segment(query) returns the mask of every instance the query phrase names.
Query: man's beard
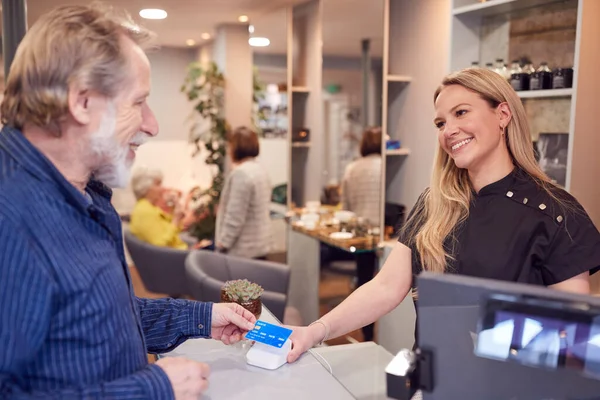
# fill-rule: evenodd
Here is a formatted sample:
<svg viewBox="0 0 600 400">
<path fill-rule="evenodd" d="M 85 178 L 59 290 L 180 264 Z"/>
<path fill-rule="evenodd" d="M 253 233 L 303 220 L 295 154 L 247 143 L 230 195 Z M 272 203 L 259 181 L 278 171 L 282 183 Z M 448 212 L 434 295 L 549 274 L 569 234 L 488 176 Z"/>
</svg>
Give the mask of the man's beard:
<svg viewBox="0 0 600 400">
<path fill-rule="evenodd" d="M 142 132 L 138 132 L 130 141 L 124 144 L 119 144 L 116 133 L 116 110 L 114 105 L 109 105 L 107 112 L 102 119 L 98 130 L 92 135 L 90 143 L 90 149 L 93 159 L 101 160 L 101 164 L 93 171 L 93 178 L 100 181 L 111 188 L 123 188 L 127 187 L 133 162 L 127 159 L 130 147 L 129 146 L 130 142 L 141 146 L 146 139 L 146 134 Z"/>
</svg>

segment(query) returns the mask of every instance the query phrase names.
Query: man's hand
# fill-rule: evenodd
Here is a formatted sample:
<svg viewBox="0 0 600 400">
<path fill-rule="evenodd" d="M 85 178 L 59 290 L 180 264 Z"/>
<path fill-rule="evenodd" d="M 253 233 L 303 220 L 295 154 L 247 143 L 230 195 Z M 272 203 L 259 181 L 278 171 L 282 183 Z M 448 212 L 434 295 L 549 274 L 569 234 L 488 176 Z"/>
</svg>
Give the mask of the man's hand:
<svg viewBox="0 0 600 400">
<path fill-rule="evenodd" d="M 208 377 L 210 373 L 209 365 L 179 357 L 163 357 L 155 363 L 164 370 L 171 384 L 176 400 L 197 400 L 208 387 Z"/>
<path fill-rule="evenodd" d="M 212 314 L 212 321 L 211 338 L 219 340 L 228 345 L 233 344 L 241 340 L 244 334 L 253 329 L 256 322 L 256 319 L 252 313 L 236 303 L 219 303 L 213 305 Z"/>
</svg>

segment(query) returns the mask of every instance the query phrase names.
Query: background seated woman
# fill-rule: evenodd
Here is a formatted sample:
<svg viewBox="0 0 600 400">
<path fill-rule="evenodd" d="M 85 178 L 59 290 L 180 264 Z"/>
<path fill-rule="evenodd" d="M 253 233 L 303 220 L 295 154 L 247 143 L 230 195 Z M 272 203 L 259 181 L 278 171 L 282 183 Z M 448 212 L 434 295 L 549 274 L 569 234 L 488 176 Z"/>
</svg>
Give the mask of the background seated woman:
<svg viewBox="0 0 600 400">
<path fill-rule="evenodd" d="M 182 222 L 184 215 L 179 206 L 179 198 L 173 192 L 162 187 L 163 175 L 161 171 L 147 168 L 138 168 L 133 173 L 131 183 L 133 191 L 137 201 L 131 215 L 130 230 L 139 239 L 156 246 L 168 247 L 178 249 L 187 249 L 188 245 L 180 238 Z"/>
</svg>

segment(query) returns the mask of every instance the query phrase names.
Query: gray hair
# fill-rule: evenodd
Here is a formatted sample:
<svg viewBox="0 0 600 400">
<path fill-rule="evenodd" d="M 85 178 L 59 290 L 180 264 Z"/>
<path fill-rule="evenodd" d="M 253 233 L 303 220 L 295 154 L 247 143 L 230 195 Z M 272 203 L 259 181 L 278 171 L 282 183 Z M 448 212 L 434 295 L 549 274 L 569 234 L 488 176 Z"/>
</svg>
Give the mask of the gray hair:
<svg viewBox="0 0 600 400">
<path fill-rule="evenodd" d="M 1 117 L 4 124 L 20 129 L 27 123 L 49 130 L 56 136 L 60 136 L 60 124 L 69 110 L 68 99 L 69 87 L 75 82 L 81 84 L 83 88 L 98 92 L 106 97 L 114 98 L 119 92 L 130 77 L 126 56 L 122 51 L 122 38 L 126 37 L 144 49 L 150 48 L 155 34 L 135 24 L 128 14 L 115 11 L 98 3 L 91 5 L 73 5 L 61 6 L 40 17 L 27 33 L 18 48 L 6 82 L 5 94 L 1 107 Z"/>
<path fill-rule="evenodd" d="M 138 168 L 133 172 L 131 182 L 132 190 L 137 200 L 145 198 L 150 188 L 154 185 L 157 180 L 162 182 L 163 178 L 163 174 L 160 170 L 151 168 L 141 167 L 143 168 Z"/>
</svg>

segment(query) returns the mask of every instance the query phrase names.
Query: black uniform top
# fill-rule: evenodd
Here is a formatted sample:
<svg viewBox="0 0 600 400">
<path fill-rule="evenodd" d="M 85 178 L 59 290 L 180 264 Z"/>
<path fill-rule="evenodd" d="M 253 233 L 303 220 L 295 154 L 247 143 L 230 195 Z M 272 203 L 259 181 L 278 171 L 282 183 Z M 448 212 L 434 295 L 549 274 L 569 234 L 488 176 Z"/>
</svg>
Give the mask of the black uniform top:
<svg viewBox="0 0 600 400">
<path fill-rule="evenodd" d="M 484 278 L 548 286 L 568 279 L 586 271 L 593 273 L 600 269 L 600 234 L 581 205 L 565 191 L 557 188 L 553 193 L 567 204 L 563 208 L 526 173 L 516 167 L 508 176 L 483 188 L 474 195 L 467 220 L 455 228 L 456 247 L 452 252 L 454 259 L 448 267 L 447 272 Z M 412 251 L 413 276 L 419 274 L 423 269 L 413 241 L 401 235 L 399 241 L 409 246 Z M 448 240 L 445 248 L 451 249 Z M 422 194 L 418 201 L 425 201 Z"/>
</svg>

